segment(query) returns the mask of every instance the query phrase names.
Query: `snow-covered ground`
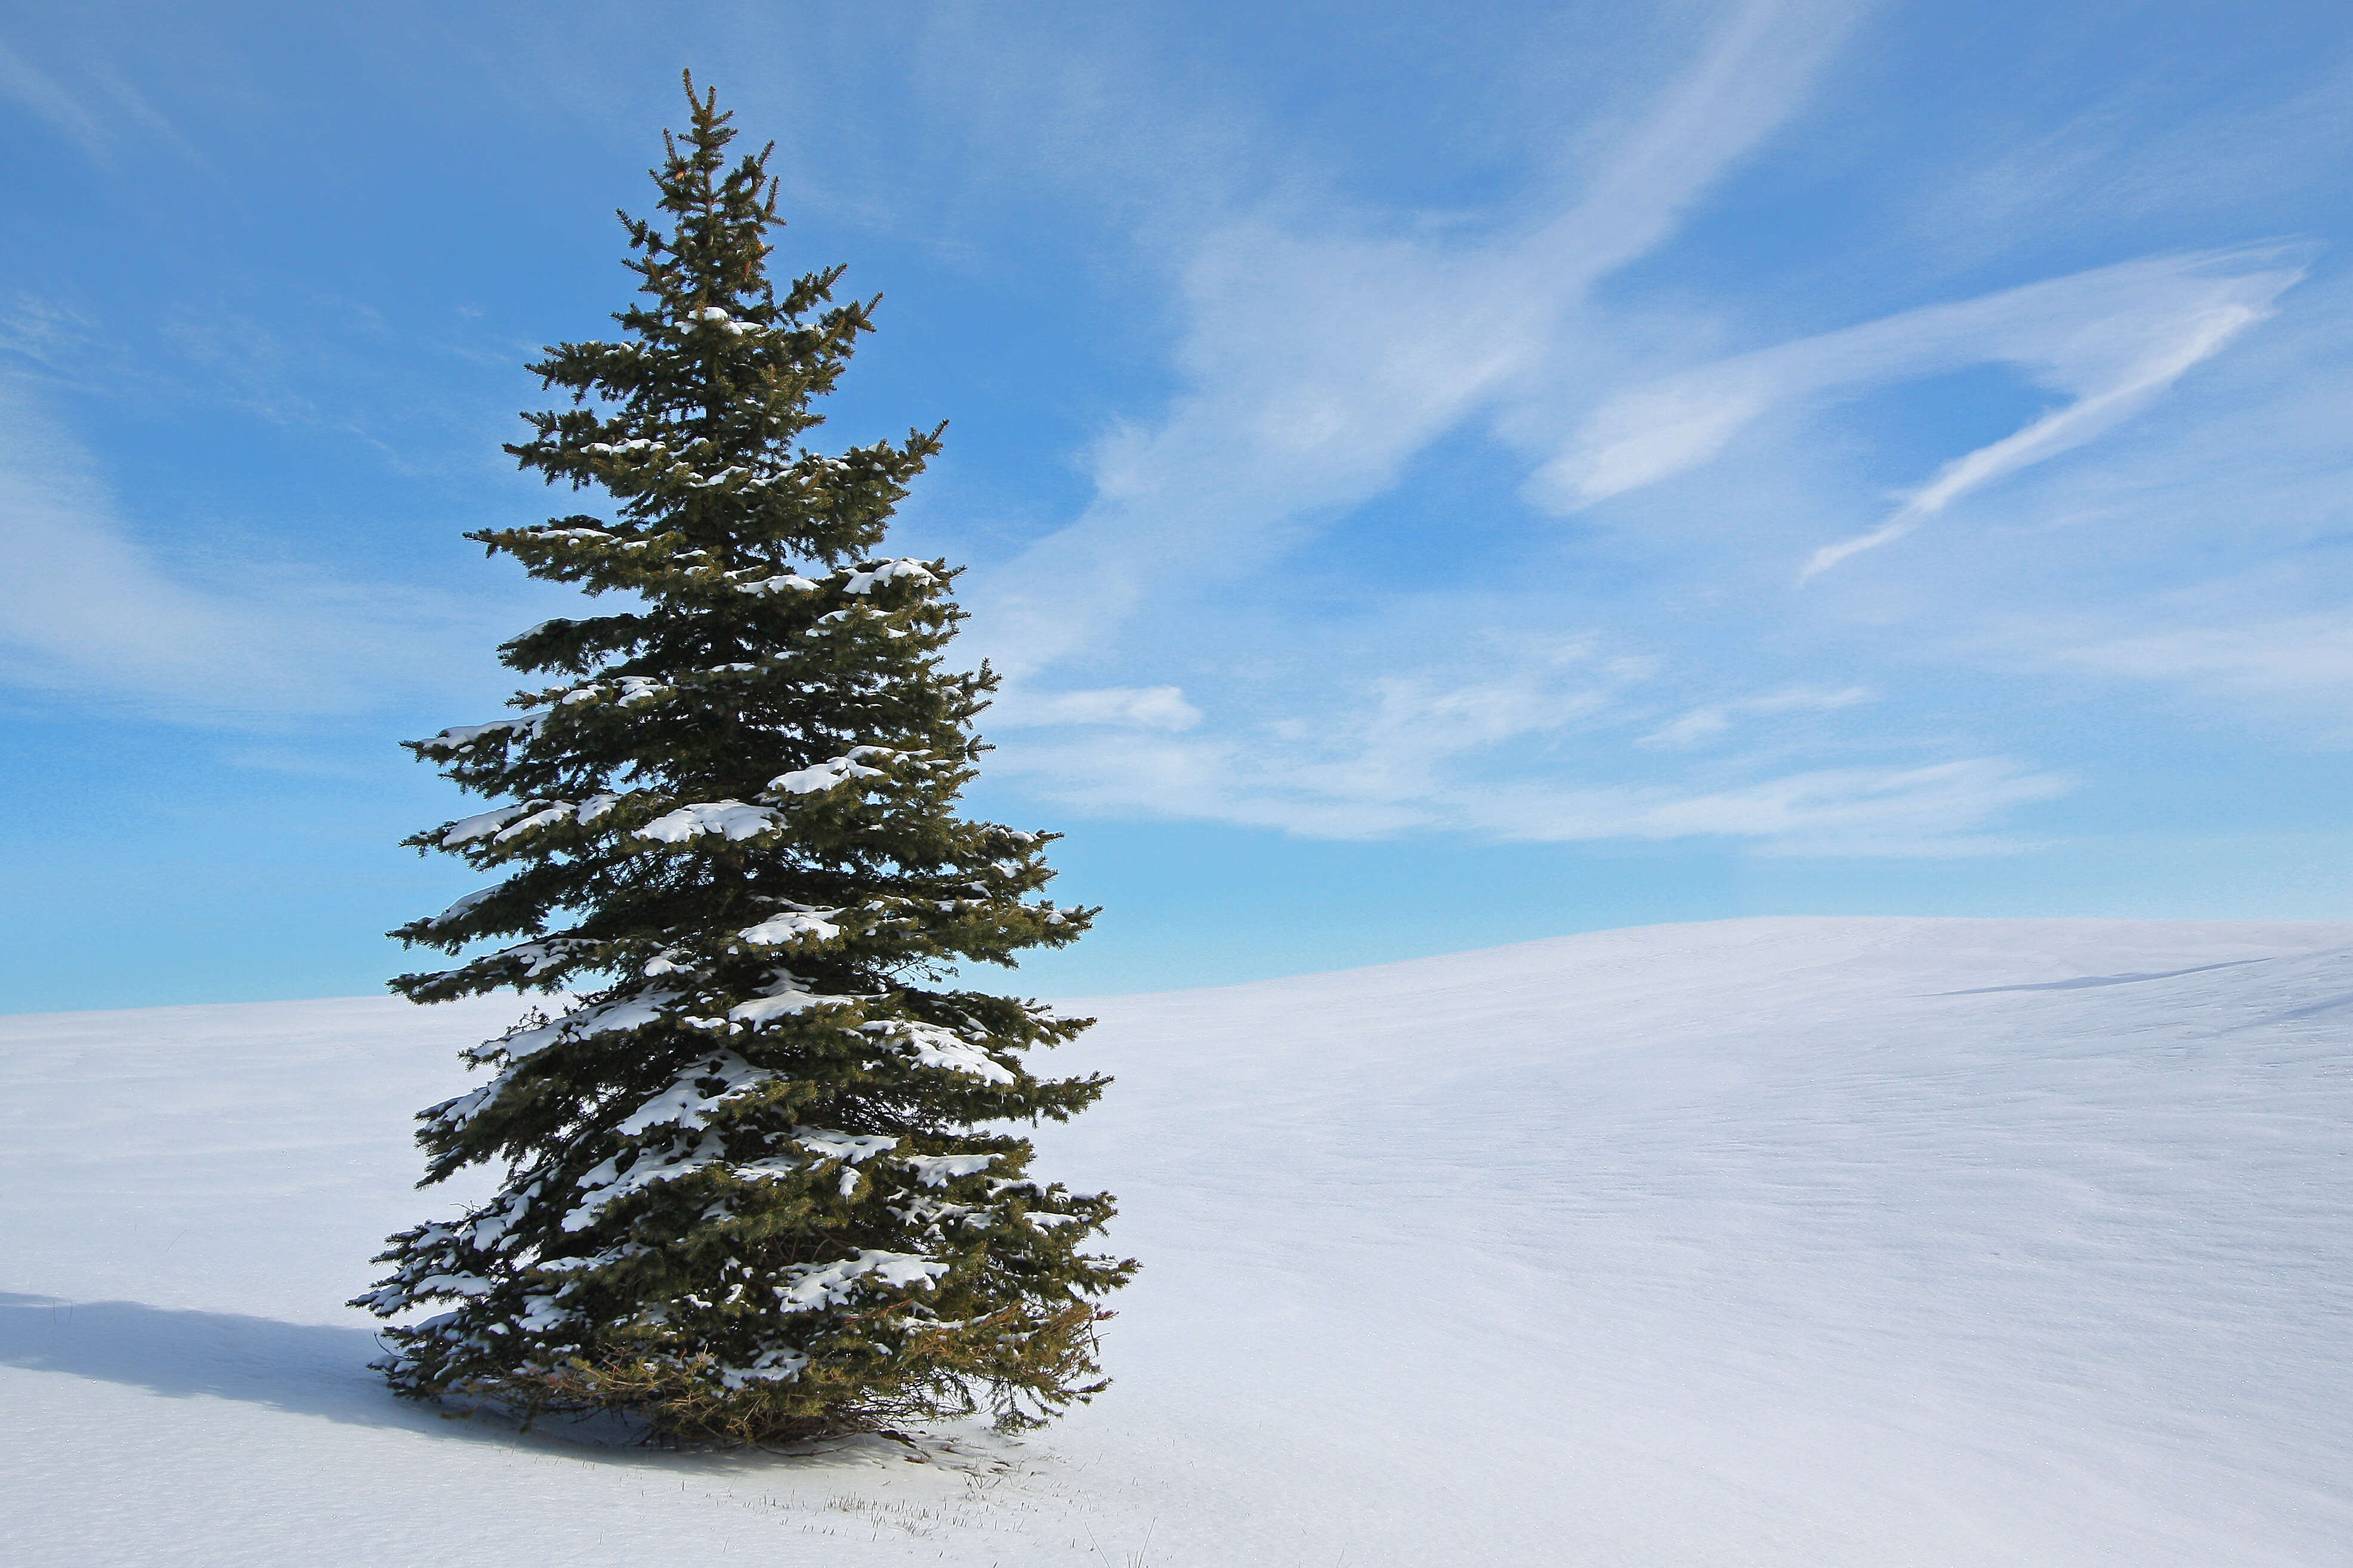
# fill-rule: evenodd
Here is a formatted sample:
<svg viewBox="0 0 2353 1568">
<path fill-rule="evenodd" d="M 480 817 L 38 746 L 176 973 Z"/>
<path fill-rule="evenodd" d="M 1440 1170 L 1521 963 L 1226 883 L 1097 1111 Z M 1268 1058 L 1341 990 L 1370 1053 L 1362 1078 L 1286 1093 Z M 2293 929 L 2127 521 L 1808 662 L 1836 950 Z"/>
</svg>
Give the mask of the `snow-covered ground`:
<svg viewBox="0 0 2353 1568">
<path fill-rule="evenodd" d="M 435 1417 L 381 1392 L 365 1320 L 339 1304 L 368 1281 L 378 1238 L 461 1195 L 414 1192 L 408 1114 L 461 1087 L 455 1051 L 507 1022 L 512 1004 L 424 1009 L 379 999 L 0 1017 L 0 1560 L 27 1563 L 572 1563 L 638 1555 L 780 1563 L 1485 1565 L 2322 1565 L 2353 1556 L 2353 927 L 2318 924 L 1767 919 L 1609 932 L 1305 979 L 1089 1004 L 1103 1024 L 1058 1062 L 1119 1075 L 1101 1109 L 1042 1139 L 1053 1173 L 1123 1195 L 1118 1245 L 1147 1264 L 1106 1335 L 1115 1388 L 1088 1411 L 1021 1444 L 951 1433 L 919 1462 L 881 1441 L 805 1458 L 659 1454 Z"/>
</svg>

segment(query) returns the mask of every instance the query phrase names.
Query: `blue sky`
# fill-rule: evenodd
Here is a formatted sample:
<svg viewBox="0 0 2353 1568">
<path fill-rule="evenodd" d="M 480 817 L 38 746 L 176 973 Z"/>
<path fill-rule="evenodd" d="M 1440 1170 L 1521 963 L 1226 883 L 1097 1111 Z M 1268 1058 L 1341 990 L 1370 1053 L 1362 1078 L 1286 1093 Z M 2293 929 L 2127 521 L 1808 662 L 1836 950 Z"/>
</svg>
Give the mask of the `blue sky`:
<svg viewBox="0 0 2353 1568">
<path fill-rule="evenodd" d="M 840 261 L 885 304 L 824 433 L 841 445 L 949 418 L 949 449 L 902 513 L 895 550 L 966 563 L 967 645 L 1008 672 L 978 808 L 1065 834 L 1058 894 L 1108 907 L 1088 942 L 1026 965 L 1017 987 L 1060 994 L 1215 983 L 1648 921 L 1781 912 L 2353 918 L 2353 26 L 2338 6 L 2166 5 L 1215 5 L 141 6 L 90 4 L 0 19 L 0 153 L 10 172 L 0 310 L 0 720 L 5 730 L 0 1011 L 366 993 L 401 963 L 381 932 L 470 886 L 396 841 L 467 806 L 393 742 L 498 710 L 497 641 L 569 602 L 458 537 L 552 510 L 498 449 L 539 393 L 520 366 L 543 342 L 598 334 L 628 292 L 613 208 L 638 207 L 686 65 L 780 151 L 788 268 Z"/>
</svg>

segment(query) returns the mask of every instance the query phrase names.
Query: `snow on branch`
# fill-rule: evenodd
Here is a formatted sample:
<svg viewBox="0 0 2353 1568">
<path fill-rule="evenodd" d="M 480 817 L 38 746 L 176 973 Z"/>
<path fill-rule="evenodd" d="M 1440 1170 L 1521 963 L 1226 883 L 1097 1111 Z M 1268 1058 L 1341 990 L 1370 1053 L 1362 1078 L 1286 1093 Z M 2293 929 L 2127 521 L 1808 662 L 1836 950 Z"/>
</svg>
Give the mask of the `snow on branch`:
<svg viewBox="0 0 2353 1568">
<path fill-rule="evenodd" d="M 474 891 L 460 898 L 427 923 L 433 927 L 446 927 L 458 923 L 486 901 L 504 889 L 504 883 Z"/>
<path fill-rule="evenodd" d="M 504 806 L 457 821 L 443 829 L 437 840 L 441 847 L 453 848 L 492 835 L 532 809 L 530 805 Z"/>
<path fill-rule="evenodd" d="M 787 1271 L 790 1283 L 775 1288 L 781 1311 L 802 1312 L 825 1309 L 851 1300 L 861 1282 L 870 1279 L 893 1289 L 929 1285 L 949 1270 L 949 1263 L 916 1254 L 862 1249 L 855 1258 L 828 1264 L 799 1265 Z"/>
<path fill-rule="evenodd" d="M 905 1157 L 902 1163 L 926 1186 L 944 1187 L 949 1180 L 981 1173 L 997 1158 L 992 1154 L 950 1154 L 943 1155 Z"/>
<path fill-rule="evenodd" d="M 736 931 L 738 939 L 756 946 L 784 946 L 807 943 L 819 944 L 834 942 L 841 936 L 839 927 L 825 917 L 839 915 L 841 910 L 797 909 L 768 917 L 758 924 Z"/>
<path fill-rule="evenodd" d="M 777 826 L 782 819 L 776 810 L 734 800 L 689 805 L 665 814 L 638 829 L 638 837 L 661 842 L 678 844 L 702 835 L 717 833 L 731 842 L 752 838 Z"/>
<path fill-rule="evenodd" d="M 909 1020 L 887 1020 L 860 1026 L 864 1032 L 879 1035 L 904 1050 L 918 1065 L 962 1073 L 993 1083 L 1008 1084 L 1016 1081 L 1015 1075 L 983 1050 L 944 1026 Z"/>
<path fill-rule="evenodd" d="M 815 581 L 788 572 L 736 585 L 739 592 L 754 595 L 768 595 L 787 592 L 805 593 L 817 591 L 821 584 Z"/>
<path fill-rule="evenodd" d="M 665 1123 L 687 1124 L 707 1122 L 726 1100 L 780 1077 L 775 1070 L 757 1068 L 734 1052 L 721 1050 L 680 1070 L 663 1090 L 642 1103 L 616 1128 L 621 1134 L 638 1136 Z M 706 1094 L 701 1086 L 714 1081 L 719 1087 Z"/>
<path fill-rule="evenodd" d="M 626 1033 L 661 1020 L 665 1009 L 679 999 L 678 993 L 661 988 L 649 989 L 590 1005 L 538 1025 L 522 1024 L 500 1037 L 474 1047 L 465 1055 L 476 1062 L 489 1062 L 503 1055 L 508 1060 L 520 1060 L 559 1043 L 603 1034 Z"/>
<path fill-rule="evenodd" d="M 801 987 L 797 980 L 787 973 L 771 993 L 735 1005 L 725 1016 L 731 1020 L 755 1026 L 781 1016 L 792 1016 L 819 1005 L 853 1005 L 867 998 L 849 995 L 815 994 Z"/>
<path fill-rule="evenodd" d="M 427 741 L 418 743 L 423 749 L 454 754 L 470 750 L 479 742 L 491 738 L 503 738 L 518 732 L 526 740 L 537 735 L 548 718 L 546 711 L 535 711 L 515 718 L 470 725 L 447 728 Z"/>
<path fill-rule="evenodd" d="M 849 574 L 843 591 L 853 596 L 868 596 L 877 586 L 884 586 L 897 581 L 908 581 L 928 586 L 937 584 L 938 579 L 924 563 L 910 558 L 899 558 L 857 569 Z"/>
<path fill-rule="evenodd" d="M 893 760 L 902 755 L 911 755 L 881 746 L 856 746 L 847 752 L 815 764 L 778 775 L 769 781 L 764 793 L 771 795 L 799 795 L 821 793 L 850 780 L 885 776 L 883 769 L 866 765 L 864 759 Z"/>
</svg>

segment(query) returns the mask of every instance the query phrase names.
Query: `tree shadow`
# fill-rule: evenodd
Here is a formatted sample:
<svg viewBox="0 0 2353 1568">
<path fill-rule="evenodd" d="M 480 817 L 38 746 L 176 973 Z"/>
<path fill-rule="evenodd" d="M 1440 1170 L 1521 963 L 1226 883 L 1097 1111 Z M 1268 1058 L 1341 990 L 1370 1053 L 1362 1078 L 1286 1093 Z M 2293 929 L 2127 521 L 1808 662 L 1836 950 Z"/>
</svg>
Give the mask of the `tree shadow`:
<svg viewBox="0 0 2353 1568">
<path fill-rule="evenodd" d="M 365 1329 L 290 1323 L 247 1315 L 159 1308 L 132 1301 L 76 1302 L 45 1296 L 0 1292 L 0 1364 L 118 1383 L 169 1398 L 215 1397 L 258 1404 L 284 1411 L 351 1424 L 442 1432 L 458 1436 L 492 1435 L 466 1430 L 472 1423 L 441 1418 L 436 1410 L 397 1400 L 367 1364 L 383 1353 L 375 1336 Z"/>
<path fill-rule="evenodd" d="M 796 1446 L 792 1450 L 670 1451 L 640 1445 L 641 1431 L 617 1418 L 543 1418 L 526 1433 L 512 1417 L 494 1408 L 442 1407 L 398 1399 L 368 1364 L 384 1352 L 375 1334 L 364 1328 L 299 1324 L 239 1314 L 160 1308 L 131 1301 L 75 1302 L 46 1296 L 0 1291 L 0 1365 L 127 1384 L 168 1398 L 221 1397 L 350 1425 L 399 1429 L 448 1438 L 557 1448 L 572 1458 L 636 1467 L 731 1470 L 784 1463 L 803 1469 L 861 1468 L 907 1458 L 911 1447 L 953 1453 L 955 1447 L 929 1441 L 908 1446 L 875 1436 Z"/>
</svg>

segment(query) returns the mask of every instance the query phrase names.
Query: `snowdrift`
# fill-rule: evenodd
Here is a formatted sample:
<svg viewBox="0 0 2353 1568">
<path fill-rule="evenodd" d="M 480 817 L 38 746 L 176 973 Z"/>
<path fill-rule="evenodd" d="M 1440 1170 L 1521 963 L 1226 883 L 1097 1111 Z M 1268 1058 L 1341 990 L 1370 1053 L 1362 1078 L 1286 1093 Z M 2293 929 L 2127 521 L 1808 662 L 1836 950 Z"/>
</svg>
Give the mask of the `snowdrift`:
<svg viewBox="0 0 2353 1568">
<path fill-rule="evenodd" d="M 1018 1445 L 961 1429 L 909 1447 L 877 1439 L 803 1456 L 659 1454 L 398 1405 L 367 1372 L 368 1321 L 339 1304 L 366 1283 L 381 1237 L 464 1195 L 414 1192 L 408 1114 L 464 1086 L 455 1052 L 510 1021 L 512 1003 L 420 1009 L 381 999 L 0 1017 L 0 1401 L 16 1435 L 0 1478 L 0 1558 L 90 1564 L 533 1562 L 628 1550 L 780 1563 L 1269 1564 L 2310 1565 L 2343 1561 L 2353 1529 L 2353 926 L 2240 923 L 1771 919 L 1617 931 L 1265 984 L 1079 1004 L 1103 1023 L 1056 1065 L 1119 1076 L 1100 1110 L 1041 1136 L 1043 1170 L 1123 1196 L 1116 1245 L 1147 1264 L 1105 1337 L 1113 1390 L 1074 1419 Z"/>
</svg>

